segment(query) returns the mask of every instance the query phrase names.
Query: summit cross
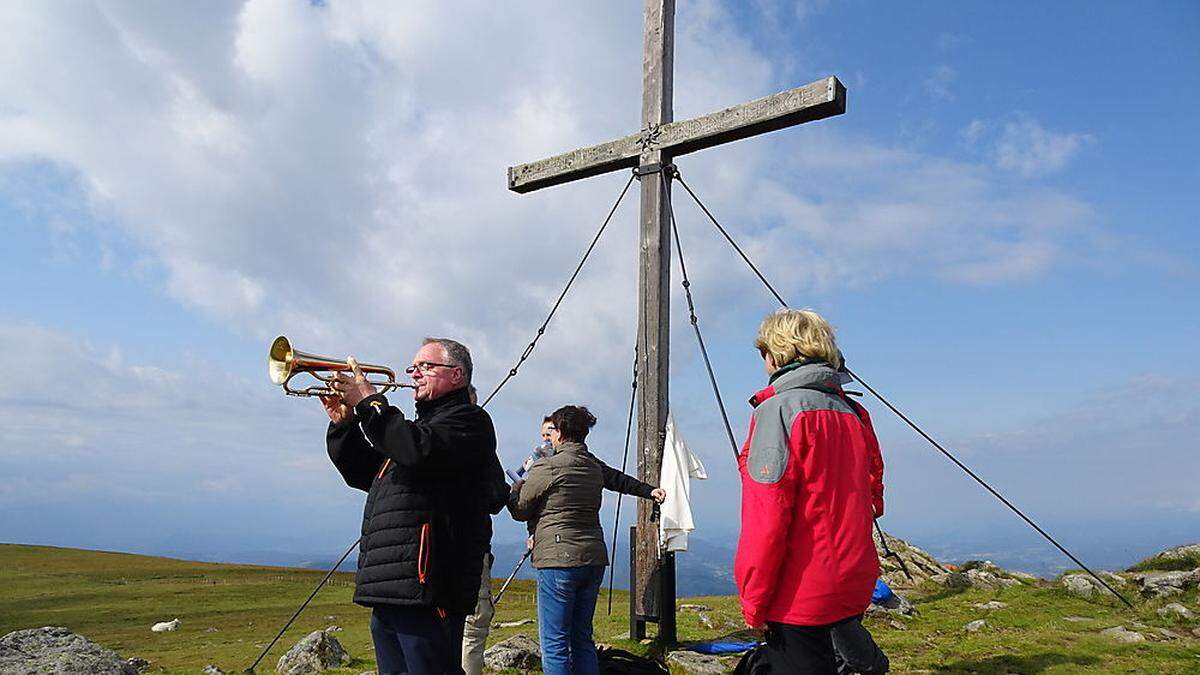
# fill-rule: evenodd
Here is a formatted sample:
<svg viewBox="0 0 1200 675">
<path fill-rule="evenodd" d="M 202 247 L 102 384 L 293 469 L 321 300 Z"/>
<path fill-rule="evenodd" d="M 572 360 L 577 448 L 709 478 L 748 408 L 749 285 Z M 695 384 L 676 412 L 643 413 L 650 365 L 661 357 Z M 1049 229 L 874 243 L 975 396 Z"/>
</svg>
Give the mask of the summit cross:
<svg viewBox="0 0 1200 675">
<path fill-rule="evenodd" d="M 670 175 L 667 171 L 675 157 L 706 148 L 845 113 L 846 89 L 835 76 L 689 120 L 673 121 L 673 92 L 674 0 L 645 0 L 641 131 L 619 139 L 508 168 L 508 189 L 523 193 L 622 169 L 636 169 L 640 184 L 640 243 L 637 396 L 638 478 L 655 486 L 659 483 L 669 405 L 669 300 L 671 231 L 669 219 Z M 676 642 L 674 554 L 660 552 L 654 509 L 646 501 L 638 499 L 630 594 L 630 638 L 645 638 L 647 621 L 659 623 L 658 639 L 668 643 Z"/>
</svg>

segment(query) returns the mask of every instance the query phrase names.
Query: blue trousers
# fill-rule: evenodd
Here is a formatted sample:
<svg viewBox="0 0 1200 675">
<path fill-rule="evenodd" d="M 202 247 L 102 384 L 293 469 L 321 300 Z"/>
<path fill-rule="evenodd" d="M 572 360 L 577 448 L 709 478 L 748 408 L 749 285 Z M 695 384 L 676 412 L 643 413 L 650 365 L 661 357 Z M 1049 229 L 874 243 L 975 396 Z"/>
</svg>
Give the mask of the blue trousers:
<svg viewBox="0 0 1200 675">
<path fill-rule="evenodd" d="M 433 607 L 411 606 L 375 606 L 372 611 L 370 626 L 379 675 L 461 675 L 461 641 L 465 617 L 452 615 L 442 619 Z"/>
<path fill-rule="evenodd" d="M 584 566 L 569 568 L 544 568 L 537 571 L 538 591 L 538 615 L 543 671 L 546 675 L 598 675 L 598 661 L 593 636 L 593 618 L 605 566 Z"/>
</svg>

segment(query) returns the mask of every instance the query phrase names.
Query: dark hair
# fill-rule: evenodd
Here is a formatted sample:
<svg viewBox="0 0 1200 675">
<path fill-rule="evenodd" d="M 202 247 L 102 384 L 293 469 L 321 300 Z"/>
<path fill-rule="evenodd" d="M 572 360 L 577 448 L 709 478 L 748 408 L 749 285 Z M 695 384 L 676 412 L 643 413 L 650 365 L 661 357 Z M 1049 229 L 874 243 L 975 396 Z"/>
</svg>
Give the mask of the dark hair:
<svg viewBox="0 0 1200 675">
<path fill-rule="evenodd" d="M 543 420 L 543 424 L 548 423 L 553 423 L 553 419 L 552 416 L 548 415 L 546 416 L 545 416 Z"/>
<path fill-rule="evenodd" d="M 467 383 L 471 382 L 473 371 L 473 365 L 470 352 L 466 346 L 459 342 L 448 338 L 426 337 L 422 345 L 439 344 L 445 351 L 450 364 L 461 368 Z"/>
<path fill-rule="evenodd" d="M 564 441 L 583 442 L 586 438 L 589 431 L 597 422 L 596 418 L 586 407 L 568 405 L 555 410 L 550 416 L 550 420 L 558 431 Z"/>
</svg>

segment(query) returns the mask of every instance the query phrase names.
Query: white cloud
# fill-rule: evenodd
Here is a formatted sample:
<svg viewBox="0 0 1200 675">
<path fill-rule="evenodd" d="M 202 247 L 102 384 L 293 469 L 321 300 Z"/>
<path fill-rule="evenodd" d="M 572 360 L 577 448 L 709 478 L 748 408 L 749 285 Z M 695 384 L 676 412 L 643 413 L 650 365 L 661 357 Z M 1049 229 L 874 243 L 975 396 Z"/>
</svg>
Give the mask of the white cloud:
<svg viewBox="0 0 1200 675">
<path fill-rule="evenodd" d="M 636 126 L 640 70 L 640 11 L 614 12 L 607 6 L 406 4 L 313 6 L 275 0 L 254 0 L 219 11 L 143 11 L 118 3 L 85 10 L 69 4 L 10 5 L 1 10 L 12 36 L 0 78 L 0 162 L 13 167 L 44 160 L 75 172 L 92 202 L 161 269 L 165 290 L 178 301 L 261 339 L 285 331 L 302 343 L 370 353 L 429 332 L 462 334 L 479 350 L 485 379 L 519 351 L 624 177 L 597 179 L 525 197 L 504 190 L 504 166 L 628 133 Z M 1002 281 L 1036 275 L 1065 250 L 1056 235 L 1004 205 L 1021 198 L 998 187 L 981 167 L 958 164 L 826 130 L 834 119 L 811 131 L 791 131 L 681 161 L 693 182 L 729 216 L 752 224 L 738 236 L 769 263 L 784 250 L 799 251 L 807 264 L 781 281 L 795 290 L 877 281 L 893 274 L 925 273 L 949 279 Z M 772 91 L 772 67 L 719 2 L 699 2 L 680 10 L 676 117 L 695 115 Z M 589 327 L 586 350 L 606 359 L 632 334 L 634 261 L 619 223 L 584 275 L 577 302 L 563 308 L 563 324 Z M 1002 165 L 1041 166 L 1069 154 L 1052 135 L 1024 155 L 1006 149 Z M 948 96 L 957 72 L 945 65 L 932 74 L 930 84 Z M 546 340 L 543 350 L 561 359 L 569 352 L 566 343 Z M 580 381 L 590 367 L 572 363 L 563 381 Z M 778 165 L 805 171 L 803 182 L 778 173 Z M 720 249 L 699 247 L 694 255 L 716 259 Z M 42 63 L 55 63 L 55 78 L 40 76 Z M 405 357 L 397 345 L 379 360 Z"/>
<path fill-rule="evenodd" d="M 1095 138 L 1090 134 L 1047 130 L 1038 121 L 1027 115 L 1019 115 L 996 128 L 980 120 L 973 120 L 963 131 L 963 138 L 971 145 L 978 145 L 990 132 L 996 134 L 988 150 L 996 166 L 1002 169 L 1026 177 L 1042 176 L 1062 170 L 1087 146 L 1095 142 Z"/>
<path fill-rule="evenodd" d="M 472 345 L 485 394 L 526 344 L 627 176 L 610 176 L 520 197 L 505 190 L 504 167 L 633 132 L 640 107 L 641 11 L 608 3 L 333 3 L 320 7 L 286 0 L 224 4 L 0 3 L 0 178 L 42 166 L 77 184 L 98 226 L 65 228 L 60 236 L 98 245 L 97 258 L 167 292 L 180 303 L 257 340 L 288 333 L 302 349 L 354 353 L 375 362 L 401 363 L 423 334 L 453 335 Z M 989 162 L 963 163 L 842 131 L 837 118 L 679 159 L 687 178 L 788 297 L 911 275 L 978 284 L 1032 279 L 1069 255 L 1087 255 L 1093 215 L 1089 205 L 1063 192 L 1010 184 Z M 45 372 L 82 374 L 88 386 L 71 396 L 72 416 L 55 417 L 52 389 L 37 389 L 41 404 L 0 397 L 6 456 L 16 463 L 44 446 L 47 464 L 26 476 L 32 494 L 53 482 L 52 462 L 96 452 L 114 462 L 86 464 L 99 480 L 134 482 L 185 470 L 183 461 L 152 452 L 161 439 L 206 460 L 186 488 L 225 489 L 247 447 L 294 471 L 246 475 L 242 484 L 268 495 L 288 480 L 330 483 L 327 465 L 313 460 L 312 408 L 278 400 L 278 391 L 236 378 L 196 382 L 196 370 L 158 371 L 127 365 L 103 350 L 27 325 L 0 334 L 24 359 L 9 365 L 36 382 Z M 525 438 L 515 428 L 550 401 L 582 400 L 604 409 L 624 409 L 637 277 L 634 191 L 531 360 L 493 409 L 509 442 Z M 682 5 L 677 19 L 676 118 L 689 117 L 782 89 L 776 63 L 740 30 L 727 5 L 706 0 Z M 718 327 L 761 313 L 755 279 L 733 268 L 734 258 L 683 198 L 678 206 L 691 272 L 707 323 Z M 1068 161 L 1084 141 L 1019 124 L 999 140 L 1019 148 L 991 157 L 1005 169 L 1035 172 Z M 957 72 L 945 65 L 932 73 L 930 84 L 949 98 Z M 275 437 L 262 419 L 290 419 L 298 430 Z M 108 256 L 114 238 L 133 254 Z M 815 80 L 809 63 L 787 65 Z M 796 3 L 797 16 L 823 3 Z M 215 388 L 229 395 L 215 400 L 201 392 Z"/>
<path fill-rule="evenodd" d="M 327 471 L 318 475 L 311 471 L 276 472 L 273 467 L 314 455 L 324 457 L 322 416 L 315 408 L 281 401 L 272 386 L 249 382 L 224 372 L 220 366 L 179 357 L 180 369 L 174 370 L 127 362 L 117 351 L 94 347 L 76 338 L 35 325 L 9 322 L 0 326 L 0 370 L 22 386 L 0 389 L 0 464 L 9 478 L 0 494 L 0 506 L 47 502 L 85 493 L 136 496 L 138 501 L 193 500 L 193 487 L 205 491 L 232 491 L 239 486 L 252 486 L 286 500 L 302 484 L 307 498 L 329 501 L 341 499 L 343 491 Z M 241 490 L 242 498 L 255 494 L 253 490 Z"/>
</svg>

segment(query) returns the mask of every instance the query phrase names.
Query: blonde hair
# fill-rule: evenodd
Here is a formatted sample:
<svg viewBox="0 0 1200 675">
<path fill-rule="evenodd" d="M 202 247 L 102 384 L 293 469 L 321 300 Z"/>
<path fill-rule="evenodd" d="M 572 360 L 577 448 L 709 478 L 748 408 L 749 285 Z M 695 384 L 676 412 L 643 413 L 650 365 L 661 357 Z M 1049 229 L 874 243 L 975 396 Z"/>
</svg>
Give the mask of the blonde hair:
<svg viewBox="0 0 1200 675">
<path fill-rule="evenodd" d="M 767 316 L 761 323 L 755 344 L 762 355 L 771 354 L 777 367 L 781 367 L 804 358 L 810 358 L 826 361 L 835 368 L 841 368 L 842 360 L 836 344 L 833 328 L 823 317 L 814 311 L 786 308 L 782 308 Z"/>
</svg>

